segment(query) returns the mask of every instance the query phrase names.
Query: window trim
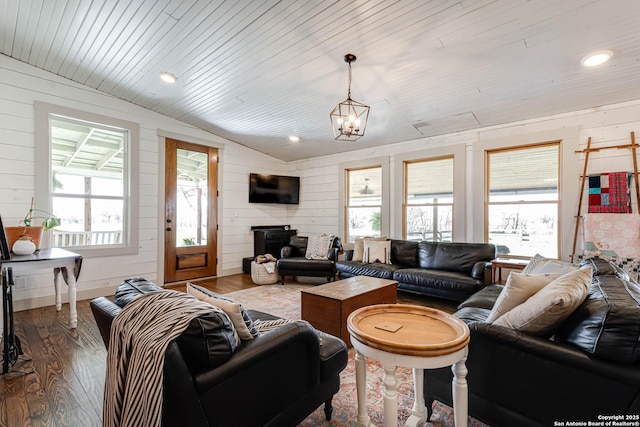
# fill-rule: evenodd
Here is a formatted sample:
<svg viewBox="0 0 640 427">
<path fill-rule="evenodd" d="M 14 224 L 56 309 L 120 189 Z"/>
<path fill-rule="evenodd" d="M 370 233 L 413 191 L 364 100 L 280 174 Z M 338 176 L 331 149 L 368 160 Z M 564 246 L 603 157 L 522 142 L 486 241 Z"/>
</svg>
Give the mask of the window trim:
<svg viewBox="0 0 640 427">
<path fill-rule="evenodd" d="M 365 169 L 370 168 L 381 167 L 381 181 L 382 193 L 381 214 L 380 235 L 390 237 L 390 226 L 391 221 L 389 208 L 391 199 L 390 194 L 389 166 L 390 162 L 388 156 L 373 158 L 357 161 L 341 163 L 338 165 L 339 173 L 339 205 L 338 226 L 344 242 L 346 242 L 347 234 L 347 223 L 346 219 L 347 199 L 347 187 L 346 189 L 347 182 L 346 175 L 348 170 Z"/>
<path fill-rule="evenodd" d="M 70 249 L 86 257 L 112 256 L 138 254 L 139 248 L 139 167 L 140 128 L 137 123 L 132 122 L 52 104 L 36 101 L 35 106 L 35 175 L 35 194 L 36 208 L 51 211 L 52 194 L 50 190 L 51 163 L 50 120 L 52 115 L 109 126 L 127 129 L 129 133 L 128 161 L 129 169 L 128 195 L 124 197 L 128 227 L 124 232 L 124 238 L 128 237 L 128 241 L 120 245 L 71 247 Z M 51 243 L 49 233 L 45 233 L 43 237 L 43 246 L 50 247 Z"/>
<path fill-rule="evenodd" d="M 472 242 L 484 242 L 485 218 L 484 209 L 486 184 L 485 180 L 486 160 L 485 151 L 487 150 L 532 144 L 542 141 L 548 141 L 561 140 L 560 161 L 561 168 L 560 173 L 559 192 L 560 207 L 559 224 L 560 246 L 559 259 L 565 259 L 564 254 L 570 254 L 573 237 L 573 228 L 575 217 L 576 201 L 566 199 L 579 193 L 579 177 L 581 173 L 578 158 L 575 153 L 579 148 L 580 134 L 580 126 L 568 126 L 567 127 L 528 133 L 514 134 L 483 139 L 473 144 L 472 164 L 475 175 L 471 183 L 473 198 L 471 212 L 477 213 L 471 216 L 470 221 L 472 228 Z M 497 132 L 499 136 L 501 132 Z"/>
<path fill-rule="evenodd" d="M 453 170 L 454 175 L 453 190 L 453 230 L 452 241 L 457 242 L 468 241 L 467 234 L 466 208 L 467 168 L 466 152 L 468 147 L 464 144 L 453 145 L 399 154 L 394 157 L 394 217 L 400 219 L 394 222 L 393 234 L 397 236 L 404 236 L 404 210 L 403 206 L 406 188 L 404 163 L 408 162 L 441 158 L 453 156 L 454 161 Z"/>
</svg>

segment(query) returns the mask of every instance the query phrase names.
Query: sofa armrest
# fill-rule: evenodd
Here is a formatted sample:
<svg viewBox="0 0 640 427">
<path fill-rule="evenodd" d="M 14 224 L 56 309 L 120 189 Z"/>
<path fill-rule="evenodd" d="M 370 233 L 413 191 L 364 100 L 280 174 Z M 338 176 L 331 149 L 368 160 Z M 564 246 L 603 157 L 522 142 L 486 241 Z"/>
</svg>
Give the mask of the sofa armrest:
<svg viewBox="0 0 640 427">
<path fill-rule="evenodd" d="M 472 269 L 471 275 L 474 279 L 483 281 L 484 286 L 490 285 L 492 280 L 491 267 L 491 262 L 481 261 L 477 261 L 474 265 Z"/>
<path fill-rule="evenodd" d="M 105 297 L 99 297 L 94 299 L 90 303 L 90 307 L 106 348 L 109 349 L 110 330 L 113 319 L 121 310 L 121 308 L 113 302 Z"/>
</svg>

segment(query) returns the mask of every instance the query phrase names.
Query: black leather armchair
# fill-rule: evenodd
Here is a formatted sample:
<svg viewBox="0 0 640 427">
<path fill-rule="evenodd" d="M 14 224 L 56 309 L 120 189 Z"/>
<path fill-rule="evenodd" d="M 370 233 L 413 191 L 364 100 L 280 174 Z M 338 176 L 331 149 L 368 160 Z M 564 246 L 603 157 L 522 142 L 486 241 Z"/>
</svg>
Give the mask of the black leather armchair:
<svg viewBox="0 0 640 427">
<path fill-rule="evenodd" d="M 281 249 L 281 257 L 277 262 L 277 269 L 284 286 L 286 276 L 325 277 L 328 283 L 335 278 L 336 272 L 336 263 L 341 243 L 339 237 L 334 237 L 327 255 L 327 259 L 309 259 L 305 258 L 308 238 L 299 236 L 291 236 L 289 244 Z"/>
<path fill-rule="evenodd" d="M 188 363 L 176 341 L 172 341 L 165 352 L 163 387 L 163 426 L 279 426 L 296 425 L 324 403 L 324 411 L 328 421 L 332 413 L 331 399 L 340 387 L 339 374 L 347 364 L 347 347 L 341 339 L 317 331 L 306 322 L 298 321 L 285 324 L 275 329 L 261 334 L 253 340 L 242 342 L 227 362 L 213 369 L 197 368 Z M 108 348 L 111 322 L 122 309 L 104 296 L 91 301 L 90 306 L 105 344 Z M 276 318 L 268 314 L 249 310 L 248 314 L 253 319 L 272 320 Z"/>
</svg>

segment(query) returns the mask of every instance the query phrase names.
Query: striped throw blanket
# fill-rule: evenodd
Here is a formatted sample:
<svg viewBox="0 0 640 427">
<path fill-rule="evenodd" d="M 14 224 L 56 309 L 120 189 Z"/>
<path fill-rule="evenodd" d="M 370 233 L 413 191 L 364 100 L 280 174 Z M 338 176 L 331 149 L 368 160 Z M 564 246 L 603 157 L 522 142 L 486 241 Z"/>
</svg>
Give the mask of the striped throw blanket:
<svg viewBox="0 0 640 427">
<path fill-rule="evenodd" d="M 177 291 L 163 290 L 142 295 L 130 303 L 114 318 L 110 333 L 110 343 L 108 351 L 103 412 L 103 427 L 130 426 L 143 427 L 148 426 L 160 427 L 162 418 L 162 389 L 164 354 L 169 342 L 181 334 L 187 327 L 192 319 L 216 309 L 209 304 L 202 302 L 191 296 Z"/>
</svg>

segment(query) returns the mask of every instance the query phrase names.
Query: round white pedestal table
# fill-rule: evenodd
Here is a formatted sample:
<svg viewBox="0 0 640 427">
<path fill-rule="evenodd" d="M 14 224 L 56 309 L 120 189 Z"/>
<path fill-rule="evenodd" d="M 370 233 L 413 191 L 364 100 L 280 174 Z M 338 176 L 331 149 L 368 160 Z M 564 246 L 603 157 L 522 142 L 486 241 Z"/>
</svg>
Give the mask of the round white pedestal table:
<svg viewBox="0 0 640 427">
<path fill-rule="evenodd" d="M 420 306 L 400 304 L 382 304 L 364 307 L 353 312 L 348 318 L 347 327 L 355 350 L 356 380 L 358 407 L 356 427 L 368 427 L 371 423 L 366 411 L 366 357 L 380 362 L 385 372 L 383 396 L 384 418 L 385 427 L 397 426 L 398 415 L 395 371 L 398 366 L 413 368 L 415 399 L 411 415 L 406 422 L 406 426 L 422 426 L 426 424 L 427 413 L 424 400 L 423 381 L 423 370 L 452 366 L 453 376 L 453 386 L 454 418 L 456 427 L 467 427 L 468 397 L 466 377 L 467 371 L 465 364 L 468 352 L 469 330 L 465 323 L 451 315 L 439 310 Z"/>
</svg>

